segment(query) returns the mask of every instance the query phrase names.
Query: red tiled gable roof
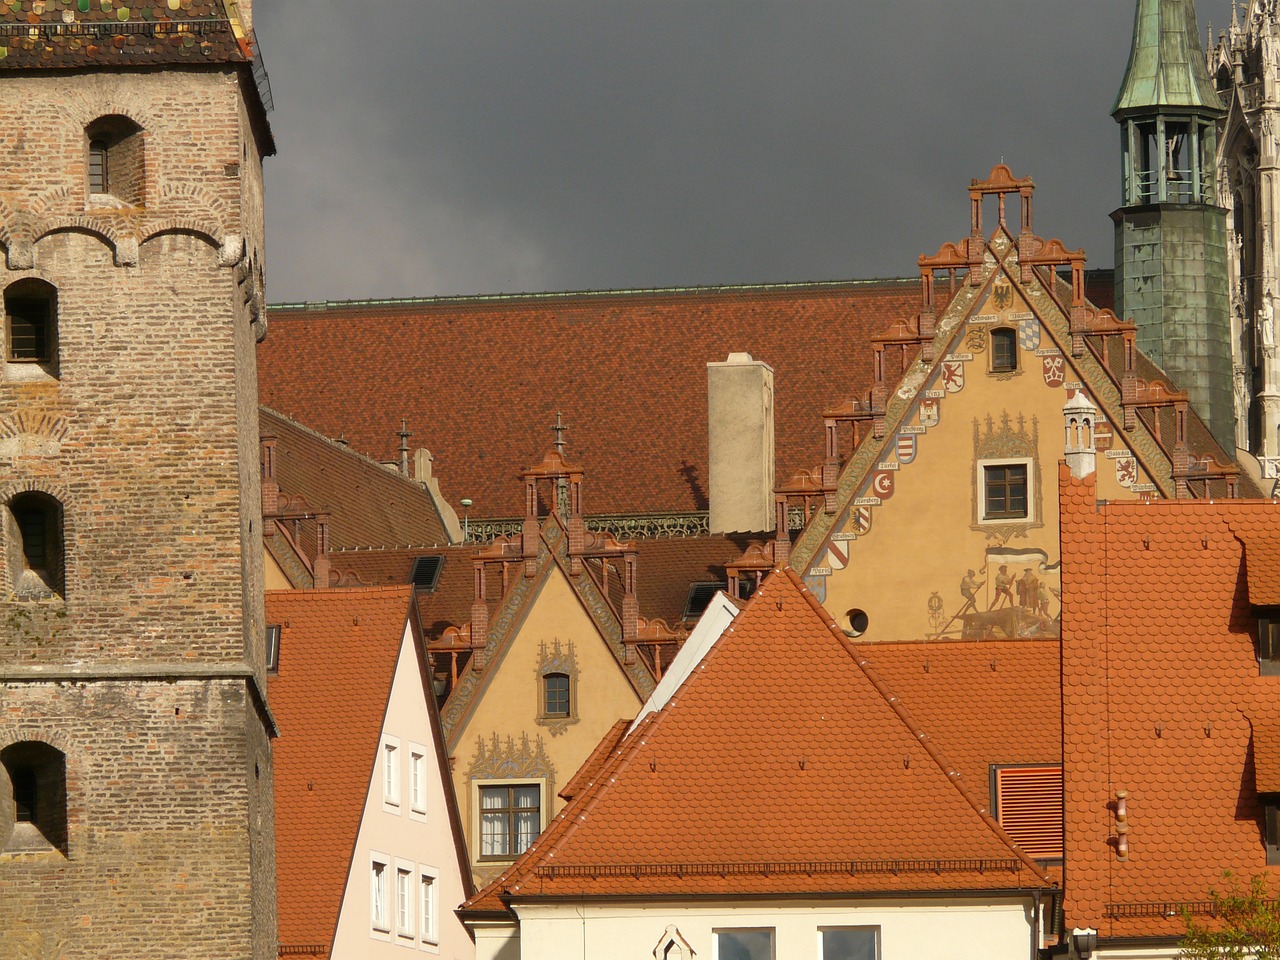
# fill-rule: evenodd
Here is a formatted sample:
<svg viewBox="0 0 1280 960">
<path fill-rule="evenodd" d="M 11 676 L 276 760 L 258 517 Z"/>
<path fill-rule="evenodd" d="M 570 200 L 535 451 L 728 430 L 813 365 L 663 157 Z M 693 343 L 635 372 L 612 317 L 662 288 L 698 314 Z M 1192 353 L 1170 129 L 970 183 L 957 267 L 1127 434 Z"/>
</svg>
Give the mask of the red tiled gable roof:
<svg viewBox="0 0 1280 960">
<path fill-rule="evenodd" d="M 249 45 L 237 39 L 238 24 L 233 23 L 224 0 L 182 0 L 177 6 L 158 0 L 138 6 L 104 4 L 96 0 L 7 0 L 0 9 L 0 69 L 56 68 L 233 62 L 248 60 Z"/>
<path fill-rule="evenodd" d="M 1074 481 L 1062 470 L 1063 684 L 1067 888 L 1066 925 L 1096 927 L 1103 937 L 1178 937 L 1183 931 L 1178 905 L 1204 903 L 1227 869 L 1240 876 L 1277 871 L 1267 868 L 1254 770 L 1260 731 L 1273 727 L 1280 704 L 1280 677 L 1259 677 L 1247 583 L 1249 560 L 1242 541 L 1275 540 L 1280 506 L 1270 501 L 1161 501 L 1096 504 L 1093 480 Z M 1129 860 L 1118 860 L 1114 810 L 1117 791 L 1126 790 Z"/>
<path fill-rule="evenodd" d="M 575 776 L 578 793 L 547 831 L 506 874 L 470 904 L 477 910 L 491 909 L 501 900 L 550 896 L 639 896 L 902 892 L 950 889 L 1020 890 L 1049 882 L 1042 870 L 1020 853 L 984 810 L 973 789 L 880 676 L 868 660 L 875 652 L 851 644 L 789 568 L 771 575 L 669 703 L 614 748 L 588 786 Z"/>
<path fill-rule="evenodd" d="M 269 698 L 281 732 L 273 747 L 279 940 L 283 946 L 331 945 L 375 759 L 384 716 L 410 606 L 410 588 L 406 587 L 345 590 L 267 591 L 266 612 L 268 622 L 281 624 L 279 674 L 269 677 Z"/>
<path fill-rule="evenodd" d="M 565 414 L 570 458 L 587 466 L 583 503 L 588 514 L 685 512 L 707 509 L 707 364 L 743 350 L 775 369 L 776 474 L 782 481 L 823 458 L 822 411 L 870 386 L 872 337 L 920 308 L 919 280 L 890 280 L 751 288 L 443 299 L 414 302 L 274 307 L 270 334 L 259 348 L 261 396 L 266 404 L 330 435 L 345 434 L 355 447 L 383 460 L 393 458 L 400 418 L 407 418 L 413 444 L 431 449 L 442 472 L 442 487 L 450 502 L 472 498 L 472 517 L 520 516 L 524 508 L 519 472 L 538 459 L 558 410 Z"/>
<path fill-rule="evenodd" d="M 936 738 L 975 792 L 987 799 L 991 765 L 1061 764 L 1060 648 L 1057 638 L 1004 640 L 945 640 L 877 643 L 867 651 L 885 682 L 899 695 L 915 717 Z"/>
<path fill-rule="evenodd" d="M 421 485 L 267 408 L 260 408 L 260 435 L 276 437 L 275 478 L 284 496 L 302 495 L 311 511 L 330 513 L 330 549 L 447 544 L 449 538 L 432 497 Z M 315 547 L 313 527 L 303 527 L 300 545 L 313 557 Z"/>
</svg>

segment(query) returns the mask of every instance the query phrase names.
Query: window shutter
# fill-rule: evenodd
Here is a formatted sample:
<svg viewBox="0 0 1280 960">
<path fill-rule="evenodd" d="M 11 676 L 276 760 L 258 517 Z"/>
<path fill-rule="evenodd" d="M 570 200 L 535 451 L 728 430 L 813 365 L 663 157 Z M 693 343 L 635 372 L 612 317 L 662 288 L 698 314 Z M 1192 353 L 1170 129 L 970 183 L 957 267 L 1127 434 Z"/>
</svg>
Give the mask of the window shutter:
<svg viewBox="0 0 1280 960">
<path fill-rule="evenodd" d="M 1060 859 L 1063 855 L 1063 791 L 1061 766 L 1003 768 L 997 771 L 997 808 L 1001 825 L 1027 854 L 1036 859 Z"/>
</svg>

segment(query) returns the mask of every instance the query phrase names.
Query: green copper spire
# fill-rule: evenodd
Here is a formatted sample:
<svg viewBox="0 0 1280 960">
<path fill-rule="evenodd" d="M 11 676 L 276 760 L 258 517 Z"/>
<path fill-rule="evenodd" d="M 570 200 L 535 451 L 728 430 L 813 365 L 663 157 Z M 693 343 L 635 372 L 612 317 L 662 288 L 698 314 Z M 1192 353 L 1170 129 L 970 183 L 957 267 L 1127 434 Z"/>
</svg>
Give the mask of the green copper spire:
<svg viewBox="0 0 1280 960">
<path fill-rule="evenodd" d="M 1172 108 L 1182 112 L 1220 116 L 1225 112 L 1209 75 L 1199 40 L 1199 28 L 1192 0 L 1138 0 L 1131 52 L 1124 79 L 1111 114 L 1118 120 L 1136 112 L 1150 112 Z"/>
</svg>

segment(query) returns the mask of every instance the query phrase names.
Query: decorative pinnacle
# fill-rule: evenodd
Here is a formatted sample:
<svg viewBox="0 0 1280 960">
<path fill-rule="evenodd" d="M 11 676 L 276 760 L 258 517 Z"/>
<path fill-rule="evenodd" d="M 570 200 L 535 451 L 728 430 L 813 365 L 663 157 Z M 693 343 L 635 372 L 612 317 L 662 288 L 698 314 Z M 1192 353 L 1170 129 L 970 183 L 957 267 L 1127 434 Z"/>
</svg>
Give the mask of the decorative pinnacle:
<svg viewBox="0 0 1280 960">
<path fill-rule="evenodd" d="M 563 456 L 565 444 L 564 435 L 567 425 L 563 423 L 562 414 L 558 411 L 556 417 L 556 421 L 552 428 L 556 435 L 556 439 L 553 444 L 559 454 Z"/>
</svg>

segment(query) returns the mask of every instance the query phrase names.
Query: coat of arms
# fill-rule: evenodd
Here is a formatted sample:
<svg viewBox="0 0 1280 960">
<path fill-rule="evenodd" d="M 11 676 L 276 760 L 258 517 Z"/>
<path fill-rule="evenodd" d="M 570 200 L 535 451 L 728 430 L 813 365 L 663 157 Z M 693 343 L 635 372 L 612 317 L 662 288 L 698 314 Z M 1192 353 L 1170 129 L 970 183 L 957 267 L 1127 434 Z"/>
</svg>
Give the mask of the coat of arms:
<svg viewBox="0 0 1280 960">
<path fill-rule="evenodd" d="M 940 418 L 940 404 L 938 398 L 926 398 L 921 401 L 919 418 L 921 425 L 928 428 L 938 425 Z"/>
<path fill-rule="evenodd" d="M 899 434 L 896 440 L 896 452 L 899 462 L 903 464 L 910 464 L 915 458 L 917 449 L 915 436 L 908 434 Z"/>
<path fill-rule="evenodd" d="M 1131 488 L 1138 479 L 1136 457 L 1119 457 L 1115 461 L 1117 483 L 1126 488 Z"/>
<path fill-rule="evenodd" d="M 860 534 L 865 534 L 870 531 L 872 524 L 872 508 L 868 506 L 856 507 L 853 517 L 856 532 Z"/>
<path fill-rule="evenodd" d="M 1061 387 L 1065 381 L 1065 360 L 1062 355 L 1042 357 L 1044 381 L 1048 387 Z"/>
<path fill-rule="evenodd" d="M 941 381 L 947 392 L 952 393 L 961 392 L 965 383 L 964 361 L 944 361 L 941 366 Z"/>
<path fill-rule="evenodd" d="M 1030 351 L 1038 349 L 1041 339 L 1041 330 L 1039 321 L 1033 316 L 1023 318 L 1019 322 L 1019 346 L 1024 350 Z"/>
<path fill-rule="evenodd" d="M 993 285 L 992 300 L 995 307 L 998 311 L 1008 310 L 1011 306 L 1013 301 L 1013 292 L 1011 284 L 1007 280 L 999 279 Z"/>
<path fill-rule="evenodd" d="M 894 492 L 894 471 L 883 470 L 877 472 L 873 475 L 871 484 L 872 494 L 882 500 L 886 500 L 892 497 Z"/>
</svg>

